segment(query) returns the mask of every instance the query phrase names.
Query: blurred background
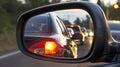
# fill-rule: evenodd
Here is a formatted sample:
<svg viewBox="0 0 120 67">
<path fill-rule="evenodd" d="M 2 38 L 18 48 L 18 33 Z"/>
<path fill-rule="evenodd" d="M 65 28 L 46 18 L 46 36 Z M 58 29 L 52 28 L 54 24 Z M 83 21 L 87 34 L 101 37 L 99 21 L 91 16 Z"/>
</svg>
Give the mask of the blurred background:
<svg viewBox="0 0 120 67">
<path fill-rule="evenodd" d="M 0 67 L 40 67 L 38 66 L 47 67 L 65 67 L 93 67 L 91 66 L 96 67 L 94 66 L 99 65 L 110 64 L 105 62 L 97 63 L 93 63 L 87 62 L 89 63 L 74 64 L 60 63 L 50 62 L 38 60 L 31 58 L 28 57 L 24 55 L 18 50 L 16 40 L 16 29 L 17 19 L 19 16 L 21 14 L 26 11 L 31 9 L 34 8 L 42 6 L 49 4 L 62 2 L 77 1 L 88 1 L 97 4 L 103 9 L 106 16 L 108 20 L 117 21 L 119 21 L 119 22 L 116 22 L 115 23 L 119 23 L 119 25 L 117 24 L 110 24 L 112 29 L 113 29 L 113 34 L 115 31 L 115 36 L 114 37 L 120 41 L 120 35 L 119 37 L 120 32 L 115 30 L 120 30 L 120 6 L 120 0 L 0 0 Z M 80 19 L 77 19 L 74 21 L 79 22 L 80 22 L 84 20 Z M 84 22 L 90 21 L 89 20 L 89 19 L 85 19 Z M 68 16 L 68 18 L 73 18 L 70 16 Z M 88 18 L 87 15 L 86 18 Z M 118 28 L 113 28 L 116 27 Z"/>
<path fill-rule="evenodd" d="M 62 2 L 77 1 L 88 1 L 99 5 L 103 9 L 106 16 L 108 20 L 118 20 L 119 22 L 120 18 L 120 0 L 0 0 L 0 52 L 3 52 L 15 49 L 17 48 L 16 40 L 16 36 L 15 31 L 16 33 L 16 27 L 17 19 L 21 13 L 22 13 L 30 9 L 41 6 L 54 3 Z"/>
</svg>

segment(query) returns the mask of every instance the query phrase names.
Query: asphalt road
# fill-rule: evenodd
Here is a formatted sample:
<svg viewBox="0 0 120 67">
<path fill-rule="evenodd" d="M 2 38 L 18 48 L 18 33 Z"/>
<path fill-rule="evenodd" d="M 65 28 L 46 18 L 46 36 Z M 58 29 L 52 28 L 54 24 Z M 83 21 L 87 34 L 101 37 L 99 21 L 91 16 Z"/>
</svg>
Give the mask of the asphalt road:
<svg viewBox="0 0 120 67">
<path fill-rule="evenodd" d="M 101 63 L 89 63 L 91 62 L 83 63 L 75 63 L 77 64 L 73 63 L 74 64 L 70 63 L 59 63 L 53 62 L 43 61 L 31 58 L 24 55 L 20 52 L 16 54 L 12 53 L 14 54 L 10 56 L 7 56 L 3 58 L 0 59 L 0 67 L 93 67 L 97 65 L 97 67 L 100 65 L 101 67 L 101 65 L 105 65 L 109 63 L 99 62 Z"/>
</svg>

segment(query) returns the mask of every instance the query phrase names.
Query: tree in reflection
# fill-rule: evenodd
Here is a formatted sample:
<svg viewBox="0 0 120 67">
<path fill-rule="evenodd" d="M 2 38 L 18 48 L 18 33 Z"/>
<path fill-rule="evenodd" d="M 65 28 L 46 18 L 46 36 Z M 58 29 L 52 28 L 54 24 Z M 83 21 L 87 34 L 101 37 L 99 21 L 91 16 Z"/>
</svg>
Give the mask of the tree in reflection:
<svg viewBox="0 0 120 67">
<path fill-rule="evenodd" d="M 85 28 L 88 29 L 90 28 L 90 23 L 91 25 L 90 21 L 91 22 L 90 18 L 87 14 L 85 18 L 83 21 L 82 21 L 84 25 Z"/>
<path fill-rule="evenodd" d="M 71 22 L 68 20 L 62 20 L 65 25 L 68 26 L 66 25 L 71 25 Z"/>
<path fill-rule="evenodd" d="M 76 25 L 84 26 L 83 22 L 77 17 L 75 21 L 74 22 L 75 26 Z"/>
</svg>

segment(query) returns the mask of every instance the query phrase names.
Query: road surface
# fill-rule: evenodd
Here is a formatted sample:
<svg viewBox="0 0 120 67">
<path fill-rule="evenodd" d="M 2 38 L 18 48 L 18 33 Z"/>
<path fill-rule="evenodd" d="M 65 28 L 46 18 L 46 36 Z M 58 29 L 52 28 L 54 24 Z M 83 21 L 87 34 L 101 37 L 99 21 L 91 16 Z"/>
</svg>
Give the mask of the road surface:
<svg viewBox="0 0 120 67">
<path fill-rule="evenodd" d="M 104 62 L 96 63 L 89 63 L 91 62 L 83 63 L 75 63 L 77 64 L 73 63 L 75 64 L 69 63 L 59 63 L 53 62 L 43 61 L 35 59 L 32 58 L 24 55 L 19 51 L 14 51 L 14 53 L 12 52 L 5 55 L 0 56 L 0 67 L 86 67 L 91 66 L 89 67 L 93 66 L 91 67 L 98 65 L 96 66 L 101 65 L 105 65 L 109 63 L 102 63 Z"/>
</svg>

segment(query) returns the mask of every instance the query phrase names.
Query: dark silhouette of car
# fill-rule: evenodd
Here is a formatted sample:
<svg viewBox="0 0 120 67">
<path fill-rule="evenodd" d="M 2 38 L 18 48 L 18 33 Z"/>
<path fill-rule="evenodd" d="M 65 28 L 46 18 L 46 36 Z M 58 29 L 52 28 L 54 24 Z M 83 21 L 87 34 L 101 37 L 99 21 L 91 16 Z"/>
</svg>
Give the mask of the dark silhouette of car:
<svg viewBox="0 0 120 67">
<path fill-rule="evenodd" d="M 31 53 L 32 52 L 40 55 L 58 56 L 69 57 L 77 58 L 77 46 L 74 45 L 76 45 L 70 38 L 70 36 L 65 25 L 63 23 L 59 18 L 59 17 L 54 14 L 55 13 L 50 12 L 48 13 L 47 13 L 35 16 L 29 19 L 27 22 L 24 35 L 25 43 L 27 43 L 27 47 Z"/>
<path fill-rule="evenodd" d="M 81 26 L 79 25 L 67 25 L 68 28 L 72 28 L 74 32 L 74 34 L 72 36 L 72 40 L 78 45 L 83 45 L 83 44 L 85 40 L 85 36 L 81 29 Z"/>
<path fill-rule="evenodd" d="M 89 36 L 88 35 L 87 29 L 85 27 L 81 27 L 81 31 L 83 32 L 85 37 Z"/>
</svg>

